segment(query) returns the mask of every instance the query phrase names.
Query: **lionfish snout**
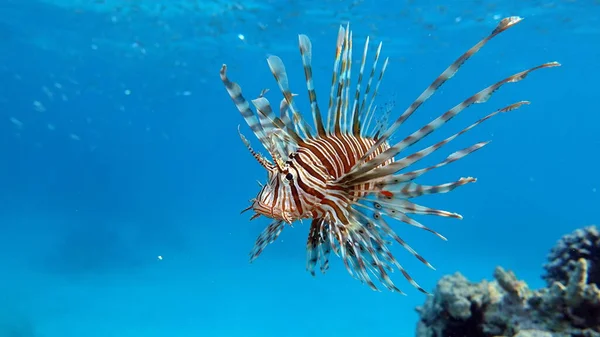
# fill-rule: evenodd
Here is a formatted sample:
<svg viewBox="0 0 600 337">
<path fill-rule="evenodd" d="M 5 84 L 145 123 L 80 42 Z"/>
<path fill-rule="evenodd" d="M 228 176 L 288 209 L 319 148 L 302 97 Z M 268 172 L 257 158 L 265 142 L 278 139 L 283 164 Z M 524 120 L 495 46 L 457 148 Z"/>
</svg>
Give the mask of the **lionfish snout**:
<svg viewBox="0 0 600 337">
<path fill-rule="evenodd" d="M 270 205 L 265 204 L 258 201 L 254 201 L 256 202 L 252 206 L 252 208 L 256 214 L 265 216 L 272 219 L 276 220 L 280 220 L 290 224 L 295 220 L 293 212 L 288 212 L 279 208 L 273 207 Z"/>
<path fill-rule="evenodd" d="M 254 201 L 251 207 L 256 214 L 265 216 L 272 219 L 276 220 L 280 220 L 290 224 L 297 219 L 298 219 L 298 215 L 296 210 L 287 206 L 283 203 L 277 202 L 273 202 L 273 199 L 268 197 L 268 193 L 263 190 L 257 197 Z"/>
</svg>

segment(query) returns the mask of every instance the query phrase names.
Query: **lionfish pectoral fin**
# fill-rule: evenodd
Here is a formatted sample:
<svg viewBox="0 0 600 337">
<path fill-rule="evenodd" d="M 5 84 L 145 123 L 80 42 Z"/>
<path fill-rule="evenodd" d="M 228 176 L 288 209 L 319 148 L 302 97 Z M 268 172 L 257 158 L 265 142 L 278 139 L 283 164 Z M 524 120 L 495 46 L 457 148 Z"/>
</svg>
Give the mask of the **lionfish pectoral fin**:
<svg viewBox="0 0 600 337">
<path fill-rule="evenodd" d="M 253 248 L 250 254 L 250 262 L 252 262 L 260 255 L 267 245 L 272 243 L 278 238 L 281 233 L 283 229 L 283 222 L 278 220 L 273 222 L 263 230 L 257 239 Z"/>
<path fill-rule="evenodd" d="M 399 263 L 388 248 L 390 244 L 385 237 L 390 235 L 390 231 L 387 231 L 376 222 L 377 220 L 372 218 L 357 210 L 352 208 L 350 212 L 351 224 L 344 227 L 342 238 L 345 240 L 344 245 L 347 253 L 342 256 L 349 272 L 356 278 L 365 283 L 373 290 L 380 291 L 375 285 L 371 276 L 373 276 L 390 291 L 407 295 L 397 287 L 389 276 L 389 272 L 393 272 L 394 267 L 401 271 L 404 277 L 416 288 L 423 293 L 428 294 L 422 287 L 417 284 L 414 280 Z"/>
<path fill-rule="evenodd" d="M 456 138 L 498 114 L 515 110 L 530 103 L 527 101 L 520 101 L 501 108 L 491 113 L 480 119 L 456 133 L 426 148 L 408 155 L 387 165 L 380 166 L 389 156 L 393 157 L 404 149 L 412 145 L 436 129 L 458 113 L 460 109 L 464 109 L 468 99 L 438 118 L 407 137 L 370 161 L 364 163 L 358 168 L 358 164 L 347 174 L 337 180 L 349 184 L 360 184 L 372 181 L 376 181 L 409 167 L 424 158 L 435 152 Z M 447 158 L 447 162 L 441 165 L 442 166 L 455 161 L 463 157 L 480 149 L 490 142 L 480 142 L 460 151 L 454 153 Z"/>
<path fill-rule="evenodd" d="M 389 249 L 390 243 L 383 239 L 386 237 L 392 238 L 408 251 L 428 267 L 435 270 L 436 269 L 395 233 L 387 223 L 379 211 L 373 211 L 370 217 L 363 212 L 355 211 L 357 215 L 362 218 L 362 222 L 368 224 L 363 228 L 367 229 L 371 237 L 375 252 L 369 251 L 371 256 L 380 257 L 375 264 L 380 274 L 379 278 L 389 289 L 405 294 L 396 288 L 383 268 L 384 266 L 380 261 L 384 260 L 391 270 L 393 265 L 399 270 L 410 284 L 424 294 L 430 294 L 426 290 L 419 285 L 396 259 Z"/>
<path fill-rule="evenodd" d="M 327 223 L 325 219 L 312 219 L 311 225 L 307 242 L 307 264 L 306 269 L 315 277 L 315 268 L 318 263 L 320 263 L 320 269 L 322 273 L 325 273 L 329 267 L 329 256 L 331 251 L 331 247 L 329 237 L 326 233 L 327 229 Z"/>
</svg>

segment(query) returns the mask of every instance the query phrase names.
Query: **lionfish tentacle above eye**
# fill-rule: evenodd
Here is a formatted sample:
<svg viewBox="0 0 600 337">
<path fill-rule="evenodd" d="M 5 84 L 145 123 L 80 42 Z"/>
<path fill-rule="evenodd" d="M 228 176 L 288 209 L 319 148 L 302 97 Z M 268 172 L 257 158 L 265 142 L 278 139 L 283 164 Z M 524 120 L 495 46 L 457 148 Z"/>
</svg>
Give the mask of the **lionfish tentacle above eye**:
<svg viewBox="0 0 600 337">
<path fill-rule="evenodd" d="M 492 112 L 457 132 L 423 149 L 412 151 L 413 146 L 440 128 L 471 105 L 485 102 L 504 84 L 518 82 L 535 70 L 558 66 L 556 62 L 545 63 L 507 77 L 474 94 L 394 144 L 388 142 L 406 120 L 492 38 L 521 21 L 518 16 L 502 19 L 491 33 L 464 53 L 440 74 L 395 121 L 387 126 L 392 106 L 375 104 L 380 84 L 388 66 L 389 58 L 380 63 L 381 42 L 377 47 L 366 77 L 370 39 L 366 38 L 360 61 L 356 83 L 352 78 L 352 56 L 353 34 L 348 25 L 339 27 L 332 74 L 327 117 L 321 114 L 314 83 L 312 44 L 306 35 L 299 35 L 298 41 L 315 133 L 298 110 L 283 61 L 278 56 L 268 56 L 267 63 L 282 93 L 279 117 L 274 113 L 264 91 L 252 103 L 257 112 L 253 113 L 248 102 L 243 97 L 239 85 L 227 79 L 225 64 L 221 70 L 221 78 L 231 98 L 251 129 L 269 153 L 273 162 L 254 151 L 244 136 L 239 135 L 251 153 L 268 172 L 268 179 L 252 202 L 253 218 L 263 215 L 274 220 L 259 236 L 251 253 L 251 261 L 255 260 L 268 245 L 276 240 L 286 223 L 291 225 L 296 220 L 311 219 L 306 248 L 306 269 L 314 276 L 318 266 L 323 274 L 329 269 L 331 251 L 341 259 L 345 268 L 351 276 L 375 290 L 379 290 L 377 283 L 389 290 L 403 294 L 389 276 L 398 269 L 409 283 L 423 293 L 428 293 L 409 274 L 392 253 L 393 241 L 429 268 L 434 267 L 396 232 L 405 228 L 388 222 L 388 218 L 427 231 L 446 241 L 443 235 L 419 222 L 412 216 L 429 215 L 461 219 L 461 214 L 422 205 L 416 200 L 421 196 L 447 193 L 459 187 L 475 182 L 476 178 L 468 177 L 436 185 L 426 185 L 414 181 L 426 173 L 457 161 L 482 148 L 490 142 L 482 141 L 452 153 L 438 163 L 422 168 L 415 167 L 418 162 L 449 144 L 453 140 L 499 114 L 517 109 L 530 102 L 519 101 Z"/>
<path fill-rule="evenodd" d="M 238 125 L 238 133 L 242 141 L 253 156 L 259 163 L 263 167 L 268 170 L 272 168 L 273 164 L 266 158 L 260 154 L 258 153 L 252 148 L 250 143 L 246 138 L 240 131 Z"/>
</svg>

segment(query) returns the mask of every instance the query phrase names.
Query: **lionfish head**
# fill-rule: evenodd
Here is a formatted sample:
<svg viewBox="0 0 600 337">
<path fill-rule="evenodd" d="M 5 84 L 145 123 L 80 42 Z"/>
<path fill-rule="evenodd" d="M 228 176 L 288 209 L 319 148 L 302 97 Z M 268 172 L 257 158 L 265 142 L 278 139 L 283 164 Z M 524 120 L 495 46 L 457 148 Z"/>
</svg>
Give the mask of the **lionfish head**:
<svg viewBox="0 0 600 337">
<path fill-rule="evenodd" d="M 268 151 L 273 161 L 270 160 L 253 150 L 248 140 L 238 130 L 241 139 L 251 153 L 259 163 L 267 172 L 267 180 L 266 184 L 259 183 L 261 189 L 256 197 L 252 200 L 252 205 L 242 211 L 253 210 L 256 214 L 251 218 L 253 219 L 261 215 L 277 220 L 285 221 L 290 224 L 294 221 L 299 219 L 303 216 L 300 211 L 295 205 L 295 201 L 298 197 L 294 190 L 294 181 L 299 172 L 289 165 L 288 157 L 285 153 L 281 145 L 273 141 L 268 143 Z"/>
<path fill-rule="evenodd" d="M 251 207 L 257 215 L 263 215 L 272 219 L 285 221 L 290 224 L 294 221 L 300 219 L 302 215 L 296 206 L 295 201 L 296 196 L 294 190 L 294 181 L 298 172 L 286 165 L 280 167 L 277 165 L 273 165 L 267 168 L 268 176 L 266 184 L 261 184 L 261 189 L 253 202 Z"/>
</svg>

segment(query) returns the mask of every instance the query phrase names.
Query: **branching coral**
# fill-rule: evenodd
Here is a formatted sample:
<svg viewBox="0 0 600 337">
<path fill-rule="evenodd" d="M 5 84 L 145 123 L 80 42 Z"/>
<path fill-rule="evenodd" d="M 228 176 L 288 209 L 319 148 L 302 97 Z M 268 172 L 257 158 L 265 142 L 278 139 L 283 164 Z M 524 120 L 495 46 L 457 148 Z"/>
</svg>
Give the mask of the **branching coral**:
<svg viewBox="0 0 600 337">
<path fill-rule="evenodd" d="M 567 277 L 562 282 L 553 280 L 549 287 L 538 290 L 531 290 L 524 281 L 518 280 L 515 274 L 500 267 L 495 269 L 493 282 L 484 281 L 472 283 L 459 273 L 443 277 L 438 283 L 433 297 L 428 298 L 423 307 L 417 308 L 420 318 L 417 329 L 417 337 L 492 337 L 496 336 L 527 337 L 600 337 L 600 291 L 596 283 L 590 282 L 594 273 L 589 270 L 597 257 L 588 255 L 569 262 Z M 587 228 L 582 232 L 577 232 L 576 237 L 589 239 L 598 233 L 594 228 Z M 559 246 L 575 242 L 571 239 L 560 241 Z M 589 243 L 585 242 L 586 247 L 592 247 Z M 553 253 L 561 250 L 554 248 Z"/>
</svg>

